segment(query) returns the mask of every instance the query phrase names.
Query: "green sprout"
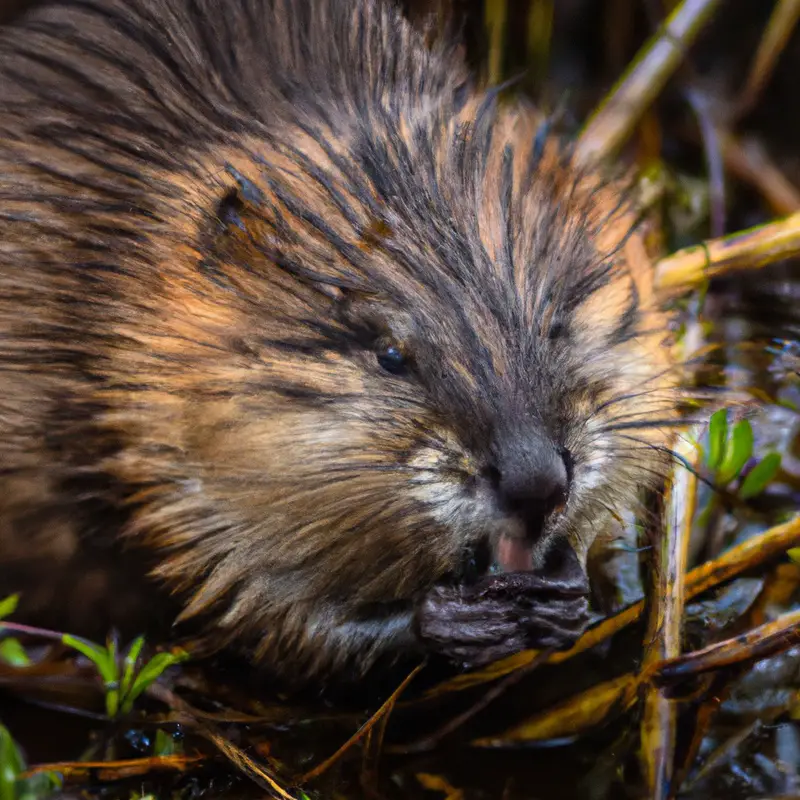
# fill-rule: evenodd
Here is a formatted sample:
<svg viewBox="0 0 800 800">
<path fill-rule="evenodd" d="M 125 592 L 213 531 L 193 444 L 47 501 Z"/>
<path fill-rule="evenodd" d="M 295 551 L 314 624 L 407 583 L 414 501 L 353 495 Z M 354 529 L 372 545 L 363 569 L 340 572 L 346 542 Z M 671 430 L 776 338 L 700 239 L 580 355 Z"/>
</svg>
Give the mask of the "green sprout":
<svg viewBox="0 0 800 800">
<path fill-rule="evenodd" d="M 145 639 L 141 636 L 134 640 L 121 659 L 118 650 L 116 640 L 109 637 L 105 648 L 83 638 L 64 633 L 60 638 L 63 643 L 81 653 L 94 663 L 103 681 L 106 692 L 106 713 L 111 718 L 130 713 L 135 702 L 143 692 L 157 680 L 167 668 L 186 660 L 190 655 L 180 650 L 158 653 L 144 665 L 139 664 Z M 20 667 L 29 665 L 30 661 L 19 641 L 12 638 L 2 638 L 0 642 L 0 663 Z M 3 630 L 2 620 L 16 610 L 19 597 L 12 595 L 0 601 L 0 634 Z"/>
<path fill-rule="evenodd" d="M 111 718 L 130 713 L 135 702 L 142 693 L 157 680 L 166 669 L 185 660 L 189 657 L 184 651 L 166 652 L 158 653 L 151 659 L 137 670 L 145 637 L 139 637 L 133 641 L 123 658 L 120 661 L 116 642 L 110 638 L 105 647 L 65 633 L 61 640 L 67 645 L 80 652 L 95 664 L 104 683 L 106 694 L 106 714 Z"/>
<path fill-rule="evenodd" d="M 769 452 L 742 477 L 742 471 L 753 455 L 754 441 L 752 428 L 748 419 L 742 419 L 729 426 L 727 409 L 720 409 L 713 414 L 709 421 L 705 462 L 719 486 L 727 486 L 736 480 L 741 478 L 736 494 L 743 500 L 747 500 L 761 493 L 777 474 L 781 464 L 781 454 L 777 452 Z"/>
<path fill-rule="evenodd" d="M 16 593 L 0 601 L 0 619 L 4 619 L 6 617 L 11 615 L 17 608 L 19 597 Z"/>
<path fill-rule="evenodd" d="M 59 775 L 53 772 L 39 773 L 27 778 L 22 777 L 26 769 L 25 760 L 7 728 L 0 723 L 0 800 L 37 800 L 61 788 L 62 781 Z"/>
<path fill-rule="evenodd" d="M 167 757 L 182 753 L 181 743 L 164 731 L 160 729 L 156 731 L 155 741 L 153 747 L 153 754 L 158 757 Z"/>
<path fill-rule="evenodd" d="M 0 663 L 15 667 L 24 667 L 30 665 L 30 660 L 20 642 L 15 638 L 10 637 L 0 640 Z M 2 632 L 2 620 L 6 617 L 11 615 L 17 609 L 19 597 L 15 594 L 0 600 L 0 632 Z"/>
</svg>

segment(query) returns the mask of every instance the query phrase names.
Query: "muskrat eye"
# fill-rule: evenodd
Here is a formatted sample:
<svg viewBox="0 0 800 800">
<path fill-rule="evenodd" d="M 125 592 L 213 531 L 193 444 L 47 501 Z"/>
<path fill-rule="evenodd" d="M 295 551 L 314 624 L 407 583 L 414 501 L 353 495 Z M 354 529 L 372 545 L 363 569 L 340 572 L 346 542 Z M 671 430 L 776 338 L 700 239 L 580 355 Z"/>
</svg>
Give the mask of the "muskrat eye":
<svg viewBox="0 0 800 800">
<path fill-rule="evenodd" d="M 388 345 L 377 354 L 377 360 L 382 369 L 394 375 L 404 374 L 407 364 L 406 358 L 399 348 L 393 345 Z"/>
</svg>

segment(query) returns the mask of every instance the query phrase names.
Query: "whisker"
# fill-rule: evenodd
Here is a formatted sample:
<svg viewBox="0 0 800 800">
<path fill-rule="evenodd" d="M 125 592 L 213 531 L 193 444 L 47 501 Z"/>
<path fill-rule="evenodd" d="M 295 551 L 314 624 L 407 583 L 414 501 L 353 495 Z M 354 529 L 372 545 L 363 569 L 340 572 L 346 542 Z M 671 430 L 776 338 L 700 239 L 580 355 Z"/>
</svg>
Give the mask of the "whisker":
<svg viewBox="0 0 800 800">
<path fill-rule="evenodd" d="M 615 396 L 600 404 L 594 411 L 595 415 L 609 407 L 618 403 L 637 399 L 643 397 L 652 395 L 660 391 L 664 391 L 662 386 L 645 391 L 638 391 Z"/>
<path fill-rule="evenodd" d="M 604 426 L 599 430 L 604 433 L 613 432 L 621 430 L 640 430 L 664 428 L 685 428 L 699 423 L 695 420 L 685 419 L 680 420 L 668 419 L 657 419 L 646 422 L 625 422 Z"/>
<path fill-rule="evenodd" d="M 686 468 L 695 478 L 712 488 L 716 489 L 713 484 L 705 477 L 699 473 L 697 469 L 693 467 L 686 457 L 665 446 L 646 442 L 645 440 L 638 439 L 635 437 L 622 435 L 620 438 L 627 438 L 641 445 L 644 449 L 648 449 L 663 453 L 667 455 L 674 461 Z"/>
</svg>

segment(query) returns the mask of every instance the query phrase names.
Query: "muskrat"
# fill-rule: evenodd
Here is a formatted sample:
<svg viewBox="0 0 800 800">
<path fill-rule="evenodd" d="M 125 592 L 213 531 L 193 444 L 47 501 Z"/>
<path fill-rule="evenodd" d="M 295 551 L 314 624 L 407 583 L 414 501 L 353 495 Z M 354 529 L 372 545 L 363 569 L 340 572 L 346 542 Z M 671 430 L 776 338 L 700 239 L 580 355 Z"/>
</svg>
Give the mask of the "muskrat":
<svg viewBox="0 0 800 800">
<path fill-rule="evenodd" d="M 505 104 L 467 75 L 458 45 L 417 31 L 390 3 L 368 0 L 47 0 L 0 33 L 0 370 L 0 589 L 22 589 L 21 615 L 77 633 L 177 621 L 212 652 L 227 647 L 296 680 L 364 670 L 385 657 L 428 650 L 472 666 L 532 646 L 566 647 L 587 625 L 587 551 L 665 473 L 676 404 L 667 319 L 654 300 L 651 263 L 625 181 L 579 168 L 569 147 L 545 134 L 540 115 L 520 102 Z"/>
</svg>

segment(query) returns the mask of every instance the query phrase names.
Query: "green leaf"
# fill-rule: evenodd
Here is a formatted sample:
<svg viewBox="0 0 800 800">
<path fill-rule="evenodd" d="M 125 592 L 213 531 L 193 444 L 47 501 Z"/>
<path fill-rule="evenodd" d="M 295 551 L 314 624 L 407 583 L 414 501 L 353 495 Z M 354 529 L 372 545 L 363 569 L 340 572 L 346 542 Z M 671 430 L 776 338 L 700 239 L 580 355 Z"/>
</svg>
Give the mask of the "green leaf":
<svg viewBox="0 0 800 800">
<path fill-rule="evenodd" d="M 165 652 L 156 654 L 142 669 L 137 676 L 129 692 L 124 700 L 122 709 L 124 713 L 128 713 L 132 708 L 134 701 L 169 667 L 188 659 L 189 655 L 181 651 L 174 653 Z"/>
<path fill-rule="evenodd" d="M 0 800 L 40 800 L 61 787 L 63 782 L 60 775 L 54 772 L 38 773 L 26 779 L 20 779 L 20 775 L 26 770 L 26 764 L 8 729 L 0 723 Z"/>
<path fill-rule="evenodd" d="M 750 422 L 746 419 L 742 419 L 734 425 L 730 435 L 722 462 L 717 473 L 717 481 L 721 484 L 727 484 L 736 478 L 752 455 L 753 449 L 753 434 Z"/>
<path fill-rule="evenodd" d="M 25 767 L 23 758 L 7 728 L 0 723 L 0 800 L 16 800 L 16 783 L 19 775 L 24 771 Z"/>
<path fill-rule="evenodd" d="M 143 636 L 139 636 L 130 646 L 124 660 L 124 669 L 120 687 L 122 695 L 125 696 L 129 691 L 132 684 L 135 669 L 137 662 L 145 641 Z"/>
<path fill-rule="evenodd" d="M 23 781 L 17 783 L 17 800 L 40 800 L 56 791 L 61 789 L 63 785 L 63 781 L 61 777 L 58 773 L 50 772 L 38 773 Z"/>
<path fill-rule="evenodd" d="M 19 599 L 19 594 L 14 594 L 0 601 L 0 620 L 12 614 L 16 610 Z"/>
<path fill-rule="evenodd" d="M 781 454 L 777 452 L 773 452 L 764 456 L 762 460 L 753 467 L 743 480 L 738 492 L 739 496 L 743 499 L 749 499 L 761 493 L 764 489 L 773 479 L 779 470 L 781 463 Z"/>
<path fill-rule="evenodd" d="M 120 708 L 120 693 L 118 689 L 114 687 L 108 688 L 107 687 L 105 701 L 107 716 L 112 719 L 116 717 Z"/>
<path fill-rule="evenodd" d="M 722 460 L 728 429 L 727 418 L 728 410 L 723 408 L 715 412 L 710 419 L 708 429 L 708 442 L 707 465 L 712 470 L 716 470 Z"/>
<path fill-rule="evenodd" d="M 106 645 L 106 657 L 109 668 L 109 677 L 104 676 L 106 683 L 119 687 L 119 669 L 117 659 L 117 643 L 115 639 L 109 638 Z"/>
<path fill-rule="evenodd" d="M 800 548 L 792 548 L 786 552 L 790 559 L 796 563 L 800 564 Z"/>
<path fill-rule="evenodd" d="M 20 642 L 14 638 L 8 638 L 0 641 L 0 661 L 13 667 L 24 667 L 29 666 L 31 662 Z"/>
<path fill-rule="evenodd" d="M 158 757 L 166 757 L 175 755 L 177 748 L 175 740 L 161 729 L 157 730 L 154 745 L 154 755 Z"/>
<path fill-rule="evenodd" d="M 118 673 L 116 661 L 111 657 L 112 655 L 107 649 L 97 645 L 87 640 L 67 634 L 63 634 L 62 639 L 63 643 L 79 651 L 93 662 L 97 667 L 103 679 L 106 684 L 116 684 L 118 680 Z"/>
</svg>

